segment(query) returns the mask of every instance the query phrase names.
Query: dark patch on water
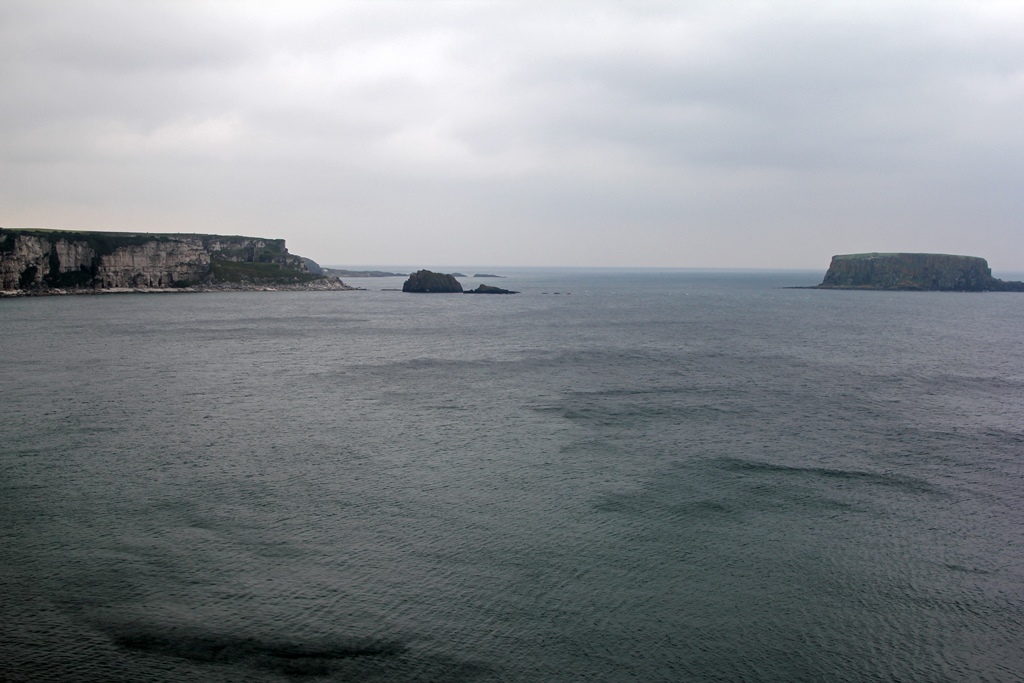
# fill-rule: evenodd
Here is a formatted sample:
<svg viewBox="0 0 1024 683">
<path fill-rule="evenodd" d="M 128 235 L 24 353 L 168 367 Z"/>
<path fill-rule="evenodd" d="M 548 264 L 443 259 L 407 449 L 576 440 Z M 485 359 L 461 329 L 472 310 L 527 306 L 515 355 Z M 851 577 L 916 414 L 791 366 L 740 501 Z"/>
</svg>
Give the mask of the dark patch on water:
<svg viewBox="0 0 1024 683">
<path fill-rule="evenodd" d="M 312 643 L 301 643 L 224 634 L 194 633 L 177 633 L 173 631 L 140 629 L 114 636 L 115 643 L 123 648 L 176 657 L 206 663 L 241 665 L 257 669 L 304 676 L 325 675 L 337 670 L 340 661 L 355 658 L 385 658 L 399 656 L 407 650 L 401 643 L 366 639 L 341 639 Z"/>
<path fill-rule="evenodd" d="M 607 494 L 594 504 L 594 509 L 600 512 L 637 515 L 649 519 L 665 518 L 669 520 L 691 522 L 704 519 L 722 517 L 735 517 L 742 511 L 741 506 L 731 505 L 716 499 L 704 499 L 673 502 L 655 494 L 643 492 L 634 493 L 617 493 Z"/>
<path fill-rule="evenodd" d="M 113 642 L 125 651 L 183 659 L 202 665 L 247 669 L 255 673 L 274 674 L 296 678 L 311 677 L 329 677 L 333 680 L 352 681 L 470 681 L 492 672 L 492 668 L 473 662 L 461 661 L 446 655 L 413 653 L 407 645 L 396 640 L 362 637 L 333 637 L 304 641 L 230 633 L 222 633 L 147 625 L 128 628 L 121 626 L 114 629 Z"/>
<path fill-rule="evenodd" d="M 672 516 L 686 519 L 710 517 L 734 516 L 740 511 L 737 507 L 718 500 L 694 500 L 669 505 L 667 508 Z"/>
<path fill-rule="evenodd" d="M 772 513 L 781 514 L 792 514 L 800 510 L 805 514 L 859 512 L 859 508 L 848 502 L 816 493 L 773 488 L 756 487 L 752 488 L 731 490 L 720 498 L 699 498 L 680 500 L 678 494 L 668 490 L 656 489 L 630 493 L 607 493 L 592 505 L 596 512 L 634 516 L 649 521 L 660 521 L 672 524 L 691 525 L 697 523 L 714 522 L 724 524 L 740 523 Z"/>
<path fill-rule="evenodd" d="M 774 474 L 786 476 L 806 476 L 817 477 L 845 482 L 862 483 L 895 488 L 911 493 L 938 493 L 939 489 L 923 479 L 890 473 L 878 473 L 854 470 L 837 469 L 820 467 L 805 467 L 775 464 L 769 462 L 731 458 L 721 459 L 723 469 L 739 472 Z"/>
<path fill-rule="evenodd" d="M 625 394 L 607 394 L 599 396 L 578 396 L 562 405 L 533 408 L 539 412 L 556 414 L 569 421 L 598 428 L 609 428 L 638 430 L 653 422 L 666 424 L 695 423 L 744 416 L 752 412 L 749 407 L 722 394 L 714 402 L 691 396 L 694 392 L 678 390 L 650 392 L 647 396 L 673 396 L 676 400 L 672 402 L 644 401 L 611 401 L 606 399 L 613 397 L 625 397 Z M 637 397 L 646 395 L 637 392 Z"/>
<path fill-rule="evenodd" d="M 973 574 L 986 575 L 991 573 L 990 571 L 978 568 L 965 566 L 951 563 L 947 563 L 943 566 L 952 571 L 968 574 Z"/>
</svg>

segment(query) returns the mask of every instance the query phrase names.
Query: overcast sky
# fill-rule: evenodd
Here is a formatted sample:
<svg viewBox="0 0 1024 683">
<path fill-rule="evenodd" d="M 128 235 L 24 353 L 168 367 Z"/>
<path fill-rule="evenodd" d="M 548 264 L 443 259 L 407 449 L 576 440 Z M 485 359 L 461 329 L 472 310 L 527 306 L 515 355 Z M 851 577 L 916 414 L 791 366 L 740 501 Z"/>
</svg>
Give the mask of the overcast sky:
<svg viewBox="0 0 1024 683">
<path fill-rule="evenodd" d="M 924 251 L 984 256 L 997 271 L 1024 271 L 1024 2 L 867 0 L 618 2 L 551 0 L 544 2 L 196 2 L 0 1 L 0 226 L 227 233 L 286 238 L 290 251 L 330 264 L 509 265 L 820 268 L 837 252 Z"/>
</svg>

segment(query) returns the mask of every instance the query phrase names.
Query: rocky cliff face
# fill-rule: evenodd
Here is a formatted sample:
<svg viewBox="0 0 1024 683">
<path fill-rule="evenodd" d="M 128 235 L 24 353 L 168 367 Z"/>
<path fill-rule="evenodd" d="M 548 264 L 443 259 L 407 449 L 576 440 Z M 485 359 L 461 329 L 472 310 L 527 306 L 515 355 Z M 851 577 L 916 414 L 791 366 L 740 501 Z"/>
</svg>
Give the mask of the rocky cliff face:
<svg viewBox="0 0 1024 683">
<path fill-rule="evenodd" d="M 114 253 L 98 256 L 96 279 L 102 288 L 131 287 L 165 287 L 182 286 L 202 281 L 210 270 L 211 254 L 200 245 L 190 240 L 174 241 L 147 243 L 127 246 L 117 249 Z"/>
<path fill-rule="evenodd" d="M 68 232 L 43 230 L 0 230 L 0 290 L 19 290 L 63 288 L 168 288 L 220 282 L 300 282 L 314 279 L 302 258 L 288 253 L 283 240 L 205 235 L 128 233 Z"/>
<path fill-rule="evenodd" d="M 870 253 L 834 256 L 820 288 L 951 291 L 1024 291 L 1024 283 L 1003 281 L 992 277 L 987 261 L 983 258 L 940 254 L 896 253 Z"/>
</svg>

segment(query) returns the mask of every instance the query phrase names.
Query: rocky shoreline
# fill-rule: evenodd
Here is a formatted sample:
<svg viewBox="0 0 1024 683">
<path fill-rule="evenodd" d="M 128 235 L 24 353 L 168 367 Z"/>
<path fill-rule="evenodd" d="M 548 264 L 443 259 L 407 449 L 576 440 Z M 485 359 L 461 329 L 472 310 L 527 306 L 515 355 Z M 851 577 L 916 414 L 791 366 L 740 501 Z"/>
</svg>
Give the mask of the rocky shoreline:
<svg viewBox="0 0 1024 683">
<path fill-rule="evenodd" d="M 109 295 L 120 294 L 179 294 L 219 292 L 262 292 L 285 291 L 365 291 L 365 288 L 353 287 L 336 278 L 325 278 L 303 283 L 262 284 L 244 283 L 221 283 L 182 287 L 123 287 L 101 288 L 44 288 L 9 290 L 0 290 L 0 298 L 9 298 L 55 296 Z"/>
</svg>

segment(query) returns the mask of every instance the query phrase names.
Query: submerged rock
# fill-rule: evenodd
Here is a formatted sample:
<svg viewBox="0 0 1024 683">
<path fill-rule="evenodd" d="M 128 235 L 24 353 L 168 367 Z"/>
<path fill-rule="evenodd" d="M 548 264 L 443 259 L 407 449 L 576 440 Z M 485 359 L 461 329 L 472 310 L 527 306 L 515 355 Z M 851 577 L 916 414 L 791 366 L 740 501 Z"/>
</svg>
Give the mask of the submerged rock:
<svg viewBox="0 0 1024 683">
<path fill-rule="evenodd" d="M 463 288 L 453 275 L 438 273 L 423 269 L 410 275 L 408 279 L 403 285 L 402 292 L 425 293 L 463 293 Z"/>
<path fill-rule="evenodd" d="M 912 253 L 866 253 L 833 256 L 830 266 L 819 288 L 832 289 L 913 290 L 928 291 L 1024 291 L 1024 282 L 1004 281 L 993 277 L 986 260 L 978 257 L 938 254 Z"/>
</svg>

